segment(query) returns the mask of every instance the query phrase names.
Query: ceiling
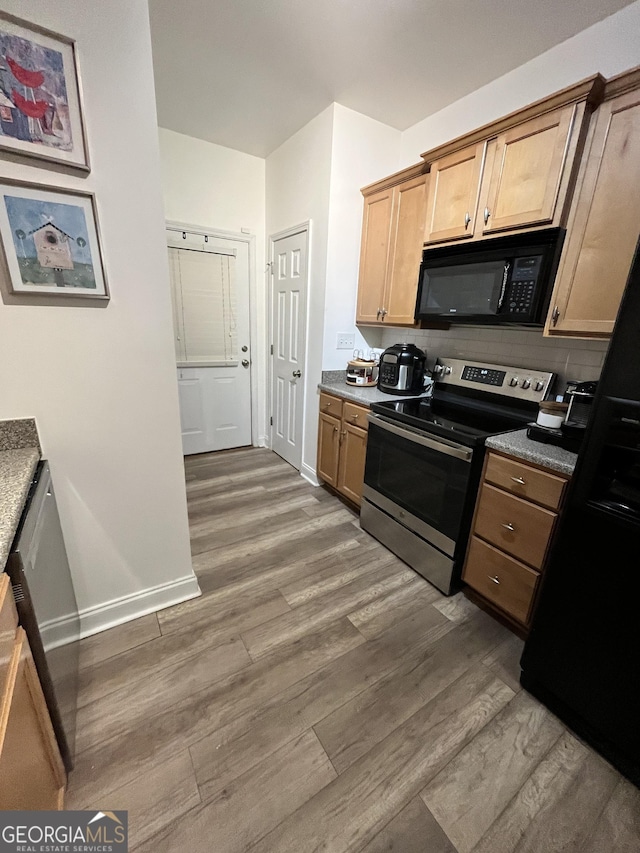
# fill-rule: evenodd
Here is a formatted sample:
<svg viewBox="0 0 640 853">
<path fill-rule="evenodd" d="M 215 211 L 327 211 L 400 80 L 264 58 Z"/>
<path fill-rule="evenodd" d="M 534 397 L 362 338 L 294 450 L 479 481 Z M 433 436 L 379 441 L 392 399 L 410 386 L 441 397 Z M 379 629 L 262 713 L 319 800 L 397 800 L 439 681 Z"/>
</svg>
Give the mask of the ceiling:
<svg viewBox="0 0 640 853">
<path fill-rule="evenodd" d="M 264 158 L 333 101 L 402 130 L 629 4 L 630 0 L 442 0 L 181 0 L 149 0 L 159 125 L 163 127 Z"/>
</svg>

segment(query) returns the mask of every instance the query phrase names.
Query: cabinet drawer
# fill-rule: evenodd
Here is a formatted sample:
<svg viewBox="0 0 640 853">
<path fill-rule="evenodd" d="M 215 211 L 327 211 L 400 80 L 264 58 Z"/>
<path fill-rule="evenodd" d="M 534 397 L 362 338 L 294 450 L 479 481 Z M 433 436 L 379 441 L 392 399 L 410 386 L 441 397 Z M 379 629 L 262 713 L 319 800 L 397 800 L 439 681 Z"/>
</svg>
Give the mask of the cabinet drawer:
<svg viewBox="0 0 640 853">
<path fill-rule="evenodd" d="M 559 508 L 567 481 L 563 478 L 530 466 L 525 463 L 491 453 L 489 457 L 485 473 L 485 480 L 524 499 L 533 501 L 555 511 Z"/>
<path fill-rule="evenodd" d="M 463 580 L 486 599 L 497 606 L 510 616 L 523 624 L 527 623 L 531 610 L 531 606 L 539 579 L 538 573 L 474 536 L 471 540 L 463 575 Z"/>
<path fill-rule="evenodd" d="M 523 500 L 488 484 L 484 484 L 481 490 L 475 524 L 474 533 L 487 540 L 501 549 L 536 568 L 542 567 L 550 538 L 557 516 L 548 510 Z"/>
<path fill-rule="evenodd" d="M 368 408 L 346 401 L 343 404 L 343 411 L 342 416 L 345 422 L 352 424 L 366 430 L 368 429 Z"/>
<path fill-rule="evenodd" d="M 342 418 L 343 401 L 339 398 L 322 392 L 320 394 L 320 412 L 339 418 Z"/>
<path fill-rule="evenodd" d="M 3 572 L 0 576 L 0 697 L 5 685 L 8 668 L 14 645 L 18 621 L 9 576 Z"/>
</svg>

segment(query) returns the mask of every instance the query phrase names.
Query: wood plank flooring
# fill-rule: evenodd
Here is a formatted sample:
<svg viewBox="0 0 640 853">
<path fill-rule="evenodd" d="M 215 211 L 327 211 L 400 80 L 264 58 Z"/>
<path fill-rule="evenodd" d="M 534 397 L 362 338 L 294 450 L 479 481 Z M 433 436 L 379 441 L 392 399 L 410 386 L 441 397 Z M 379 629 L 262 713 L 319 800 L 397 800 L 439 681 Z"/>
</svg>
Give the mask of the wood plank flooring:
<svg viewBox="0 0 640 853">
<path fill-rule="evenodd" d="M 360 529 L 356 514 L 325 489 L 312 487 L 270 450 L 244 449 L 186 458 L 186 479 L 194 566 L 204 595 L 82 641 L 77 765 L 70 777 L 67 808 L 129 809 L 130 849 L 144 853 L 187 850 L 211 853 L 384 853 L 638 853 L 640 849 L 640 793 L 518 685 L 521 641 L 461 596 L 446 598 Z"/>
</svg>

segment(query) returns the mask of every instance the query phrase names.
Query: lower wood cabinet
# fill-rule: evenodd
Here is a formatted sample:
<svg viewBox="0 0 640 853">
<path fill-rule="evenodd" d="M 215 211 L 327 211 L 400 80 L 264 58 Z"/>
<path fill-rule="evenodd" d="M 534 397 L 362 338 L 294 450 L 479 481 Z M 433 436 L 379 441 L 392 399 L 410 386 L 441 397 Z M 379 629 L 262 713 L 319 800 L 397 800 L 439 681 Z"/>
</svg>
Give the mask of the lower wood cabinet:
<svg viewBox="0 0 640 853">
<path fill-rule="evenodd" d="M 66 780 L 66 774 L 30 648 L 24 630 L 17 626 L 17 615 L 13 604 L 11 588 L 7 574 L 0 574 L 0 810 L 49 810 L 62 809 Z"/>
<path fill-rule="evenodd" d="M 368 408 L 341 399 L 323 392 L 320 396 L 320 407 L 318 437 L 317 477 L 334 488 L 356 505 L 360 507 L 362 492 L 366 452 L 368 417 Z"/>
<path fill-rule="evenodd" d="M 462 578 L 475 601 L 498 614 L 522 637 L 528 632 L 550 545 L 560 512 L 568 478 L 512 457 L 490 452 L 486 457 Z"/>
</svg>

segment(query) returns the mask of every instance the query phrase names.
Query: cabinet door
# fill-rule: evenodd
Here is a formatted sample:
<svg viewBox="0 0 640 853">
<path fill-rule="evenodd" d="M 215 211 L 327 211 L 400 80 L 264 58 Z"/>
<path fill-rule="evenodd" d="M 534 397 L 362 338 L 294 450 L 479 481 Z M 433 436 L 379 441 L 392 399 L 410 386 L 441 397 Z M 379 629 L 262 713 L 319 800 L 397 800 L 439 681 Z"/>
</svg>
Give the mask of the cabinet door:
<svg viewBox="0 0 640 853">
<path fill-rule="evenodd" d="M 483 233 L 490 233 L 498 230 L 545 224 L 560 224 L 556 220 L 556 212 L 561 213 L 557 204 L 575 108 L 574 104 L 536 118 L 508 130 L 497 138 L 487 202 L 480 212 Z"/>
<path fill-rule="evenodd" d="M 479 191 L 485 156 L 486 142 L 469 147 L 436 161 L 431 165 L 424 242 L 433 242 L 472 238 L 478 205 Z"/>
<path fill-rule="evenodd" d="M 586 145 L 573 207 L 568 225 L 567 238 L 557 277 L 545 335 L 560 335 L 607 336 L 611 334 L 629 272 L 640 230 L 640 92 L 634 91 L 604 103 L 599 108 Z"/>
<path fill-rule="evenodd" d="M 317 470 L 317 476 L 330 485 L 337 487 L 338 475 L 338 461 L 340 445 L 340 421 L 336 418 L 321 412 L 319 416 Z"/>
<path fill-rule="evenodd" d="M 343 421 L 341 436 L 341 442 L 338 481 L 338 490 L 359 507 L 361 502 L 366 452 L 367 436 L 366 431 Z"/>
<path fill-rule="evenodd" d="M 419 176 L 394 188 L 394 200 L 387 282 L 383 307 L 383 320 L 386 324 L 405 325 L 414 325 L 419 271 L 422 255 L 426 206 L 426 176 Z"/>
<path fill-rule="evenodd" d="M 372 324 L 380 321 L 383 304 L 387 273 L 393 206 L 393 188 L 367 196 L 364 201 L 364 210 L 360 260 L 356 322 Z"/>
<path fill-rule="evenodd" d="M 29 646 L 23 629 L 19 628 L 16 634 L 10 680 L 5 686 L 5 695 L 1 697 L 0 732 L 0 809 L 54 810 L 62 808 L 66 776 L 55 736 Z"/>
</svg>

